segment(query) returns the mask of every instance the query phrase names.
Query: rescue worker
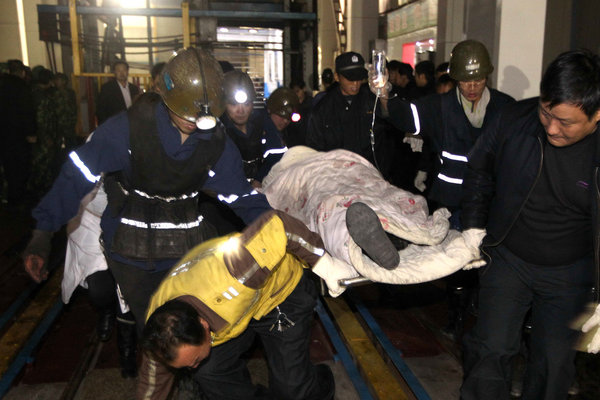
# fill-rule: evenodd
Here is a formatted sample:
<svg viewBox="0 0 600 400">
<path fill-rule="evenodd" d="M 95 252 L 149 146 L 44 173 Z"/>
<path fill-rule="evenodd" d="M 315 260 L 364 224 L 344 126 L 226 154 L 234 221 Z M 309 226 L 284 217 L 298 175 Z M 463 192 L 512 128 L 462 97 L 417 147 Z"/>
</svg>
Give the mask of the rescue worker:
<svg viewBox="0 0 600 400">
<path fill-rule="evenodd" d="M 263 122 L 265 137 L 265 148 L 267 149 L 263 155 L 263 165 L 258 175 L 258 180 L 262 180 L 268 173 L 273 165 L 280 160 L 287 149 L 284 139 L 286 135 L 286 130 L 292 121 L 297 122 L 301 118 L 298 112 L 299 102 L 297 95 L 291 88 L 281 87 L 273 91 L 266 102 L 266 112 L 263 117 Z"/>
<path fill-rule="evenodd" d="M 457 88 L 445 94 L 428 96 L 411 103 L 395 98 L 388 101 L 383 99 L 382 104 L 388 108 L 391 121 L 402 131 L 421 135 L 423 139 L 409 138 L 414 151 L 422 145 L 423 153 L 419 170 L 415 178 L 414 186 L 422 192 L 426 189 L 428 170 L 435 171 L 428 197 L 435 207 L 447 207 L 452 214 L 450 218 L 451 228 L 460 230 L 459 216 L 462 193 L 461 186 L 468 159 L 468 153 L 483 130 L 495 122 L 504 106 L 514 101 L 511 96 L 487 87 L 487 78 L 494 68 L 490 60 L 488 52 L 483 44 L 474 40 L 466 40 L 457 44 L 452 51 L 449 67 L 450 77 L 457 81 Z M 460 271 L 448 278 L 448 290 L 450 314 L 446 332 L 455 339 L 462 334 L 463 314 L 469 299 L 469 293 L 476 284 L 476 274 L 472 271 Z M 430 159 L 435 165 L 428 165 Z"/>
<path fill-rule="evenodd" d="M 211 400 L 236 399 L 324 400 L 333 398 L 335 385 L 331 371 L 326 365 L 312 366 L 309 355 L 310 332 L 317 293 L 315 285 L 303 270 L 311 266 L 313 272 L 325 279 L 331 294 L 337 297 L 343 290 L 338 284 L 339 274 L 349 266 L 325 252 L 321 238 L 310 230 L 300 221 L 280 211 L 271 211 L 264 214 L 241 233 L 237 233 L 203 243 L 192 250 L 177 264 L 165 278 L 152 297 L 146 314 L 148 318 L 141 343 L 145 351 L 138 384 L 137 399 L 159 400 L 167 398 L 174 381 L 173 369 L 187 368 L 192 370 L 193 378 L 200 386 L 206 398 Z M 262 340 L 269 367 L 269 389 L 253 386 L 246 368 L 240 357 L 252 344 L 256 335 Z"/>
<path fill-rule="evenodd" d="M 259 112 L 253 110 L 253 104 L 256 94 L 253 82 L 247 73 L 235 69 L 224 74 L 223 88 L 225 101 L 225 111 L 220 118 L 226 128 L 227 134 L 236 145 L 241 154 L 244 165 L 244 171 L 248 180 L 255 186 L 260 182 L 254 182 L 257 177 L 263 162 L 263 155 L 267 150 L 264 143 L 265 135 L 263 130 L 262 117 Z"/>
<path fill-rule="evenodd" d="M 600 321 L 600 309 L 598 305 L 598 212 L 599 206 L 598 191 L 600 99 L 600 56 L 587 50 L 575 50 L 560 54 L 547 68 L 540 83 L 540 96 L 520 101 L 505 108 L 497 122 L 484 133 L 471 151 L 465 176 L 462 221 L 466 233 L 471 232 L 488 263 L 480 273 L 479 312 L 476 325 L 464 338 L 464 380 L 460 394 L 462 400 L 509 398 L 511 361 L 519 349 L 523 323 L 529 310 L 532 316 L 527 365 L 522 391 L 523 400 L 566 399 L 575 374 L 575 344 L 579 338 L 572 324 L 587 302 L 594 299 L 596 310 L 588 321 L 576 327 L 596 338 L 580 349 L 594 353 L 600 351 L 600 335 L 594 333 Z"/>
<path fill-rule="evenodd" d="M 270 208 L 264 196 L 253 190 L 245 178 L 239 153 L 214 116 L 223 113 L 221 67 L 207 50 L 189 48 L 176 53 L 163 68 L 159 94 L 149 93 L 140 98 L 129 110 L 111 118 L 97 129 L 89 142 L 71 153 L 54 185 L 32 213 L 38 224 L 24 255 L 25 269 L 36 282 L 46 279 L 48 272 L 45 267 L 52 234 L 77 213 L 81 198 L 91 190 L 102 173 L 108 175 L 104 181 L 109 203 L 101 219 L 103 245 L 108 265 L 136 320 L 139 332 L 143 328 L 144 315 L 150 296 L 170 267 L 192 247 L 215 234 L 198 211 L 197 199 L 201 190 L 210 191 L 221 201 L 228 204 L 247 224 Z"/>
<path fill-rule="evenodd" d="M 282 133 L 289 124 L 298 106 L 297 96 L 292 91 L 276 89 L 267 100 L 267 111 L 261 110 L 253 111 L 253 105 L 256 95 L 253 83 L 249 74 L 235 70 L 225 74 L 223 86 L 226 105 L 225 112 L 221 118 L 227 130 L 229 136 L 236 145 L 242 156 L 246 176 L 253 186 L 260 187 L 260 183 L 267 174 L 271 166 L 276 163 L 287 149 L 282 138 Z"/>
<path fill-rule="evenodd" d="M 383 119 L 378 117 L 373 121 L 373 112 L 375 101 L 375 97 L 363 83 L 367 76 L 364 59 L 360 54 L 353 52 L 346 52 L 335 58 L 335 75 L 336 83 L 314 107 L 310 119 L 306 139 L 306 145 L 320 151 L 327 151 L 337 149 L 345 149 L 359 154 L 377 167 L 385 178 L 389 179 L 391 163 L 393 158 L 390 152 L 391 148 L 387 133 L 387 124 Z"/>
<path fill-rule="evenodd" d="M 313 101 L 312 95 L 307 91 L 306 84 L 302 79 L 292 80 L 289 86 L 296 94 L 299 101 L 298 113 L 300 120 L 291 123 L 286 130 L 286 135 L 284 140 L 288 148 L 291 147 L 306 144 L 306 132 L 308 127 L 308 123 L 312 109 Z"/>
</svg>

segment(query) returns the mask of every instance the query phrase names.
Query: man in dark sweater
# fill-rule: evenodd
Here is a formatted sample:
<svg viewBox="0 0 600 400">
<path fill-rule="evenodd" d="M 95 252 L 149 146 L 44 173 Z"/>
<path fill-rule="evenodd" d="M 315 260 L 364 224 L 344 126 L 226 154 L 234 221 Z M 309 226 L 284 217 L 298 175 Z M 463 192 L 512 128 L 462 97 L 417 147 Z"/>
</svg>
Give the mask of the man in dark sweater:
<svg viewBox="0 0 600 400">
<path fill-rule="evenodd" d="M 474 239 L 486 230 L 483 248 L 488 263 L 480 272 L 479 313 L 476 326 L 464 339 L 464 383 L 461 390 L 461 399 L 508 398 L 510 387 L 510 361 L 519 349 L 521 327 L 528 309 L 532 311 L 531 344 L 523 390 L 522 399 L 565 399 L 575 372 L 573 346 L 578 334 L 568 326 L 591 297 L 594 273 L 598 268 L 598 179 L 597 175 L 599 151 L 597 123 L 600 119 L 600 57 L 588 51 L 573 51 L 562 54 L 550 64 L 542 79 L 540 97 L 526 100 L 507 106 L 495 124 L 486 129 L 469 155 L 468 167 L 464 177 L 461 221 L 465 234 L 472 232 Z"/>
</svg>

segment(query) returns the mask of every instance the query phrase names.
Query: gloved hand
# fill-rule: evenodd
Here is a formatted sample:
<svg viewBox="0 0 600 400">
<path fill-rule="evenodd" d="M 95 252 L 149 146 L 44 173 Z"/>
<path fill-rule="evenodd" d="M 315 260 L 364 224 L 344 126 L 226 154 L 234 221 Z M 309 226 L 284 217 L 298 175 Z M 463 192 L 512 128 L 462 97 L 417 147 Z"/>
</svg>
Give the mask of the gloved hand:
<svg viewBox="0 0 600 400">
<path fill-rule="evenodd" d="M 411 136 L 405 136 L 403 140 L 403 143 L 408 143 L 410 146 L 412 151 L 415 152 L 422 152 L 423 143 L 423 139 L 419 136 L 409 135 Z"/>
<path fill-rule="evenodd" d="M 599 304 L 590 318 L 585 322 L 581 328 L 582 333 L 586 333 L 595 328 L 597 329 L 591 340 L 587 345 L 587 352 L 597 354 L 600 350 L 600 328 L 600 310 L 600 304 Z"/>
<path fill-rule="evenodd" d="M 368 76 L 368 82 L 370 90 L 376 95 L 381 98 L 386 99 L 389 97 L 389 92 L 391 91 L 392 87 L 391 83 L 388 80 L 388 75 L 387 68 L 384 76 L 380 76 L 376 73 L 372 64 L 367 64 Z"/>
<path fill-rule="evenodd" d="M 486 261 L 481 257 L 480 248 L 481 243 L 486 234 L 485 229 L 473 228 L 466 230 L 462 232 L 462 236 L 464 240 L 466 247 L 472 251 L 472 260 L 463 267 L 463 270 L 467 270 L 477 268 L 486 265 Z"/>
<path fill-rule="evenodd" d="M 423 171 L 418 171 L 416 176 L 414 180 L 414 184 L 415 188 L 421 192 L 425 192 L 426 186 L 425 182 L 427 178 L 427 172 Z"/>
<path fill-rule="evenodd" d="M 24 251 L 23 256 L 25 269 L 29 276 L 38 283 L 48 278 L 48 271 L 46 267 L 46 263 L 51 249 L 51 240 L 53 233 L 36 229 L 33 231 L 31 239 Z"/>
<path fill-rule="evenodd" d="M 354 270 L 352 266 L 343 261 L 333 257 L 326 252 L 317 262 L 312 269 L 314 273 L 324 280 L 327 285 L 329 293 L 332 297 L 337 297 L 343 293 L 346 288 L 339 285 L 339 280 L 354 276 L 353 274 Z"/>
</svg>

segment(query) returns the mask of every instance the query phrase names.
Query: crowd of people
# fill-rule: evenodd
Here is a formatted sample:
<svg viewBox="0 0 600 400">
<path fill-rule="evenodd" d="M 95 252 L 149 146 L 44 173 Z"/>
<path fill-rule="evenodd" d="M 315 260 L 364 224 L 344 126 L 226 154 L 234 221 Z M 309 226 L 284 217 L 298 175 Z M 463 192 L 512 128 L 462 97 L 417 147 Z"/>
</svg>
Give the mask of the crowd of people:
<svg viewBox="0 0 600 400">
<path fill-rule="evenodd" d="M 74 91 L 68 87 L 68 77 L 61 73 L 55 74 L 40 65 L 30 69 L 17 59 L 7 61 L 0 77 L 0 92 L 2 131 L 1 139 L 2 187 L 2 200 L 12 209 L 22 208 L 35 203 L 49 190 L 68 152 L 78 144 L 76 133 L 77 107 Z"/>
<path fill-rule="evenodd" d="M 83 146 L 75 139 L 76 105 L 65 76 L 39 70 L 34 91 L 25 79 L 25 67 L 18 61 L 9 61 L 9 74 L 2 77 L 2 159 L 10 203 L 20 200 L 26 191 L 25 171 L 30 170 L 29 184 L 43 197 L 32 213 L 38 224 L 24 253 L 25 269 L 37 283 L 49 276 L 46 265 L 52 234 L 79 214 L 69 240 L 78 277 L 70 285 L 86 285 L 99 312 L 98 336 L 107 341 L 116 318 L 119 329 L 119 347 L 123 377 L 138 377 L 138 399 L 166 399 L 173 388 L 177 369 L 188 368 L 207 399 L 333 399 L 335 386 L 330 368 L 311 364 L 308 357 L 309 333 L 317 294 L 311 274 L 321 277 L 335 293 L 335 273 L 347 263 L 330 255 L 323 238 L 283 210 L 273 210 L 261 190 L 265 178 L 291 146 L 307 146 L 322 152 L 342 149 L 358 154 L 376 167 L 388 183 L 427 198 L 430 209 L 447 208 L 449 225 L 479 254 L 463 270 L 446 277 L 449 317 L 445 333 L 463 343 L 465 380 L 460 393 L 463 399 L 507 398 L 511 389 L 511 360 L 519 350 L 522 326 L 531 311 L 531 343 L 522 394 L 524 399 L 564 399 L 574 378 L 574 344 L 579 334 L 569 324 L 592 298 L 598 284 L 597 225 L 597 124 L 600 119 L 600 56 L 585 50 L 567 52 L 555 58 L 542 77 L 539 97 L 521 101 L 490 87 L 489 75 L 495 70 L 485 45 L 473 39 L 455 45 L 449 61 L 438 66 L 427 60 L 413 66 L 392 59 L 382 82 L 358 52 L 346 52 L 335 58 L 335 68 L 322 71 L 323 90 L 313 97 L 300 78 L 272 92 L 262 107 L 257 107 L 255 85 L 248 73 L 224 66 L 207 50 L 189 47 L 152 69 L 152 90 L 144 93 L 128 81 L 129 64 L 121 60 L 114 64 L 115 79 L 102 86 L 96 109 L 99 125 Z M 349 204 L 348 230 L 369 257 L 383 269 L 392 270 L 398 266 L 398 255 L 409 243 L 385 232 L 376 214 L 364 203 Z M 252 385 L 241 357 L 257 337 L 261 338 L 269 366 L 269 388 Z M 476 306 L 478 317 L 475 327 L 463 336 L 465 311 Z M 593 332 L 600 324 L 600 311 L 597 307 L 582 329 Z M 32 148 L 32 163 L 27 169 L 14 152 Z M 599 332 L 585 350 L 600 351 Z M 135 364 L 138 346 L 143 352 L 141 366 Z"/>
</svg>

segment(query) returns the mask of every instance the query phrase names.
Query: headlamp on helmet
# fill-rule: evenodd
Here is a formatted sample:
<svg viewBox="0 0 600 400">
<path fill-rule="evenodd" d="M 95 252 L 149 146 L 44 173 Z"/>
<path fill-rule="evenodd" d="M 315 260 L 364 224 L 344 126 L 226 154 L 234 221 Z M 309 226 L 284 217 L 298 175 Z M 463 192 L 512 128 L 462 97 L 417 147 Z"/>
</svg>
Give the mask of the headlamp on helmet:
<svg viewBox="0 0 600 400">
<path fill-rule="evenodd" d="M 297 114 L 296 110 L 299 108 L 299 100 L 296 94 L 292 89 L 285 87 L 279 87 L 268 97 L 266 104 L 270 113 L 276 114 L 283 118 L 290 120 L 293 120 L 293 114 Z M 300 116 L 298 115 L 298 121 Z"/>
<path fill-rule="evenodd" d="M 185 120 L 196 123 L 199 129 L 211 129 L 217 124 L 214 115 L 221 115 L 224 109 L 222 86 L 223 76 L 221 68 L 217 61 L 207 50 L 196 48 L 187 48 L 174 54 L 164 67 L 159 84 L 160 93 L 166 106 L 174 113 Z"/>
<path fill-rule="evenodd" d="M 230 104 L 246 104 L 252 102 L 255 97 L 255 91 L 253 83 L 249 75 L 243 72 L 234 70 L 226 73 L 224 77 L 223 90 L 226 102 Z"/>
</svg>

